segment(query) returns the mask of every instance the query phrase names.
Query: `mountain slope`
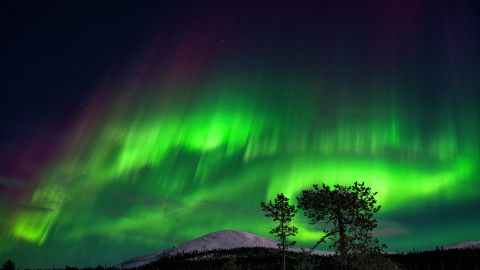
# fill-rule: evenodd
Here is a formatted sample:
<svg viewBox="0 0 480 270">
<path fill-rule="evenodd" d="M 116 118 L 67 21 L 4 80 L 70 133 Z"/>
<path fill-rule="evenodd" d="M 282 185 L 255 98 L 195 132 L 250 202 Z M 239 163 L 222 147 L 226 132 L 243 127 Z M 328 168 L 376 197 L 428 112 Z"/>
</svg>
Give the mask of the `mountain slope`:
<svg viewBox="0 0 480 270">
<path fill-rule="evenodd" d="M 228 230 L 224 230 L 209 234 L 185 243 L 181 244 L 176 248 L 164 251 L 164 255 L 173 255 L 179 253 L 188 253 L 196 250 L 201 251 L 217 249 L 230 249 L 242 247 L 264 247 L 277 248 L 277 242 L 267 238 L 241 231 Z"/>
<path fill-rule="evenodd" d="M 465 249 L 470 248 L 475 249 L 480 248 L 480 241 L 468 241 L 470 242 L 465 242 L 459 243 L 445 247 L 445 249 Z"/>
<path fill-rule="evenodd" d="M 276 241 L 260 236 L 240 231 L 228 230 L 224 230 L 205 235 L 196 239 L 181 244 L 176 247 L 164 250 L 160 252 L 154 253 L 144 256 L 131 259 L 121 263 L 118 267 L 121 268 L 132 268 L 151 263 L 165 256 L 171 256 L 180 253 L 187 253 L 195 251 L 205 251 L 217 249 L 231 249 L 243 247 L 259 247 L 276 248 Z"/>
</svg>

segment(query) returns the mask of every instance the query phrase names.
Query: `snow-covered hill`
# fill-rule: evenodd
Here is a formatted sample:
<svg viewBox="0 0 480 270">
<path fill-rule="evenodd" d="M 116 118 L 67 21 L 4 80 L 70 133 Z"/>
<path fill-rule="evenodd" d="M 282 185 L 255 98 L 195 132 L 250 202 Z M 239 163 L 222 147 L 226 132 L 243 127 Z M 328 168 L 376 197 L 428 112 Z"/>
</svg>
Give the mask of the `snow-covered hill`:
<svg viewBox="0 0 480 270">
<path fill-rule="evenodd" d="M 232 230 L 224 230 L 205 235 L 196 239 L 181 244 L 176 247 L 164 250 L 160 252 L 154 253 L 144 256 L 131 259 L 121 263 L 116 267 L 125 269 L 137 267 L 151 263 L 165 256 L 171 256 L 180 253 L 187 253 L 195 251 L 205 251 L 219 249 L 230 249 L 246 247 L 256 247 L 277 248 L 277 242 L 273 240 L 260 236 L 245 232 Z M 317 251 L 313 254 L 322 255 L 330 254 L 333 252 L 323 251 Z M 300 251 L 300 249 L 292 249 L 292 251 Z"/>
<path fill-rule="evenodd" d="M 461 249 L 472 248 L 477 249 L 475 248 L 480 248 L 480 241 L 470 241 L 468 242 L 464 242 L 448 246 L 444 248 L 447 249 Z"/>
</svg>

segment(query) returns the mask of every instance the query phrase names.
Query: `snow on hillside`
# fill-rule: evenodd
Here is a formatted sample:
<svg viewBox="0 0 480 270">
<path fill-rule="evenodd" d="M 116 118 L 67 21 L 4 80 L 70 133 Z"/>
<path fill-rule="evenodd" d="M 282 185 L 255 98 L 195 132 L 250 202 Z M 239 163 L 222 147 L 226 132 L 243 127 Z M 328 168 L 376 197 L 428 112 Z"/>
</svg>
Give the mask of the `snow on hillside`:
<svg viewBox="0 0 480 270">
<path fill-rule="evenodd" d="M 264 247 L 273 248 L 277 247 L 275 241 L 259 236 L 245 232 L 230 230 L 224 230 L 202 236 L 196 239 L 181 244 L 176 247 L 164 250 L 163 251 L 132 259 L 124 262 L 119 265 L 120 268 L 132 268 L 151 263 L 165 256 L 171 256 L 180 253 L 187 253 L 195 251 L 205 251 L 217 249 L 231 249 L 243 247 Z"/>
<path fill-rule="evenodd" d="M 480 248 L 480 241 L 470 241 L 468 242 L 464 242 L 452 245 L 445 247 L 445 249 L 458 249 L 475 248 Z"/>
<path fill-rule="evenodd" d="M 246 247 L 256 247 L 277 248 L 277 242 L 273 240 L 260 236 L 245 232 L 232 230 L 224 230 L 202 236 L 196 239 L 181 244 L 176 247 L 164 250 L 160 252 L 154 253 L 144 256 L 131 259 L 121 263 L 116 267 L 125 269 L 137 267 L 151 263 L 165 256 L 171 256 L 180 253 L 187 253 L 195 251 L 206 251 L 218 249 L 230 249 Z M 324 251 L 315 251 L 312 253 L 319 255 L 325 255 L 332 254 L 332 252 Z M 300 252 L 300 249 L 292 249 L 290 250 Z"/>
<path fill-rule="evenodd" d="M 188 253 L 196 250 L 201 251 L 217 249 L 231 249 L 243 247 L 262 247 L 277 248 L 277 242 L 266 238 L 245 232 L 230 230 L 225 230 L 212 233 L 193 240 L 182 244 L 175 248 L 170 250 L 166 250 L 166 255 L 173 255 L 179 253 Z"/>
</svg>

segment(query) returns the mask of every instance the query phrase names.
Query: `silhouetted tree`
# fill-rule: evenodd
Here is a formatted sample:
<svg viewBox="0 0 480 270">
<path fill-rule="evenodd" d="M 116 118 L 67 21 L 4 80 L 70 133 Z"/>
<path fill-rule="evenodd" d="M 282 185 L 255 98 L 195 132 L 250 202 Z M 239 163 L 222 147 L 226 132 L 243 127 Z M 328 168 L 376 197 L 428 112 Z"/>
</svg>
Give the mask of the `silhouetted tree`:
<svg viewBox="0 0 480 270">
<path fill-rule="evenodd" d="M 2 265 L 1 270 L 14 270 L 16 269 L 15 266 L 14 262 L 12 260 L 8 260 Z"/>
<path fill-rule="evenodd" d="M 290 226 L 290 223 L 293 219 L 298 209 L 296 209 L 295 205 L 289 205 L 289 198 L 285 197 L 282 192 L 281 194 L 277 194 L 273 204 L 271 200 L 267 203 L 261 201 L 261 206 L 262 210 L 266 213 L 265 217 L 272 217 L 274 222 L 279 224 L 277 226 L 271 229 L 269 233 L 276 236 L 279 240 L 278 246 L 282 252 L 282 269 L 285 270 L 286 261 L 286 257 L 285 252 L 288 247 L 295 245 L 295 241 L 289 242 L 287 237 L 294 236 L 298 233 L 298 228 L 294 226 Z"/>
<path fill-rule="evenodd" d="M 330 248 L 333 248 L 339 256 L 341 266 L 346 267 L 352 262 L 352 258 L 359 258 L 367 256 L 370 254 L 379 254 L 386 246 L 373 237 L 373 229 L 378 225 L 373 216 L 380 210 L 381 206 L 377 206 L 375 196 L 378 192 L 372 192 L 371 188 L 362 183 L 355 182 L 352 186 L 333 185 L 333 189 L 324 184 L 320 187 L 317 185 L 313 185 L 313 189 L 303 191 L 299 201 L 298 207 L 304 211 L 305 216 L 309 218 L 312 224 L 321 224 L 325 234 L 315 245 L 312 250 L 321 243 L 330 240 L 331 242 Z"/>
</svg>

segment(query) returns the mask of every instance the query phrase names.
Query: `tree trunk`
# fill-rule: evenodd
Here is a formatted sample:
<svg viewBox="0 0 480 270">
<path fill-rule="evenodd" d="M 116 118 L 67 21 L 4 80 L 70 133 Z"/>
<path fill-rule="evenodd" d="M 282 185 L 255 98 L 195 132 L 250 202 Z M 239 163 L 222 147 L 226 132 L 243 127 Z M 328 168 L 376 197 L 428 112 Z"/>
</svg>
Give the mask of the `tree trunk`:
<svg viewBox="0 0 480 270">
<path fill-rule="evenodd" d="M 286 268 L 285 248 L 286 244 L 286 239 L 284 231 L 284 223 L 282 220 L 281 225 L 282 243 L 282 258 L 283 256 L 282 263 L 282 269 L 285 270 Z"/>
<path fill-rule="evenodd" d="M 341 214 L 340 208 L 337 207 L 336 212 L 336 216 L 338 224 L 339 234 L 339 251 L 342 264 L 342 270 L 347 264 L 347 257 L 348 253 L 347 244 L 345 225 L 344 226 L 343 218 Z"/>
</svg>

